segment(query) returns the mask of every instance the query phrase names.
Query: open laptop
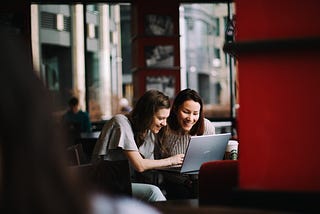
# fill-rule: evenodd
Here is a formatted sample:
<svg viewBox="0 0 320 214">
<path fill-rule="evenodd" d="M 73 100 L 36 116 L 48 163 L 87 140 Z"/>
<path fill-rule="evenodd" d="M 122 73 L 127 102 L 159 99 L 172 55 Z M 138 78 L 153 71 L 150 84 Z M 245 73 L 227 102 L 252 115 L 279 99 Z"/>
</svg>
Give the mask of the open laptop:
<svg viewBox="0 0 320 214">
<path fill-rule="evenodd" d="M 218 160 L 222 160 L 224 156 L 227 145 L 231 135 L 230 133 L 226 133 L 222 134 L 207 135 L 195 136 L 191 136 L 191 138 L 186 151 L 183 163 L 182 163 L 181 167 L 176 167 L 162 168 L 159 170 L 163 171 L 174 172 L 178 173 L 191 174 L 198 174 L 200 168 L 203 163 L 209 161 Z"/>
</svg>

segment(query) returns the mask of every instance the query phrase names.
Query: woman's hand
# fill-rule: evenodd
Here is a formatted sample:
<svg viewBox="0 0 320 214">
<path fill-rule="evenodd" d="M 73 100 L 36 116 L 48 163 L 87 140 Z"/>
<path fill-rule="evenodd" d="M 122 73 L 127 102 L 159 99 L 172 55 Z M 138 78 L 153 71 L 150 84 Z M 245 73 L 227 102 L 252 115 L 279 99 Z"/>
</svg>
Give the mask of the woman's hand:
<svg viewBox="0 0 320 214">
<path fill-rule="evenodd" d="M 179 154 L 169 157 L 170 162 L 170 166 L 181 166 L 184 159 L 184 154 Z"/>
</svg>

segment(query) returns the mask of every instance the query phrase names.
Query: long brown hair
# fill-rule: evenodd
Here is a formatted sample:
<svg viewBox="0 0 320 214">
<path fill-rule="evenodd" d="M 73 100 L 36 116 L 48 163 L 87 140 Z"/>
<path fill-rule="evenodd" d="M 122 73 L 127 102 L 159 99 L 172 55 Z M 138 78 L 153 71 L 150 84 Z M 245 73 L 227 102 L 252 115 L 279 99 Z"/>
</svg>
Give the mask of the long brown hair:
<svg viewBox="0 0 320 214">
<path fill-rule="evenodd" d="M 152 123 L 153 117 L 156 112 L 163 108 L 170 109 L 170 101 L 168 96 L 161 92 L 157 90 L 149 90 L 142 95 L 139 99 L 134 106 L 133 110 L 127 115 L 132 125 L 136 143 L 138 147 L 142 145 L 144 141 L 145 136 Z"/>
</svg>

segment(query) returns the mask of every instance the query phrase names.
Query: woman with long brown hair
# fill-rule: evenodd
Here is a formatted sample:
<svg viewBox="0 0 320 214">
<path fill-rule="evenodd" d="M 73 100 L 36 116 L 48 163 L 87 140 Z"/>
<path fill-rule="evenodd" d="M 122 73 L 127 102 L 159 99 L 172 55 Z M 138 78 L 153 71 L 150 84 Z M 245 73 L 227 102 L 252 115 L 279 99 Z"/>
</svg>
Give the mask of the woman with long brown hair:
<svg viewBox="0 0 320 214">
<path fill-rule="evenodd" d="M 213 134 L 215 133 L 215 128 L 211 122 L 204 117 L 203 108 L 203 101 L 199 94 L 194 90 L 187 88 L 178 93 L 173 102 L 169 116 L 167 120 L 168 126 L 162 130 L 161 129 L 159 144 L 160 158 L 168 157 L 177 154 L 185 154 L 191 136 Z M 192 198 L 196 197 L 194 190 L 196 188 L 194 183 L 195 179 L 187 175 L 177 175 L 170 173 L 164 173 L 164 189 L 166 190 L 168 199 Z"/>
<path fill-rule="evenodd" d="M 105 160 L 129 160 L 130 165 L 139 173 L 153 169 L 181 164 L 184 156 L 183 154 L 177 154 L 173 156 L 164 158 L 165 159 L 154 160 L 154 145 L 157 134 L 162 128 L 166 126 L 166 121 L 170 111 L 170 101 L 168 96 L 157 90 L 149 90 L 142 95 L 134 106 L 131 112 L 127 115 L 119 114 L 113 117 L 104 125 L 94 149 L 92 160 L 96 161 L 99 157 Z M 132 182 L 132 192 L 133 196 L 146 201 L 161 201 L 166 199 L 158 187 L 150 184 Z"/>
</svg>

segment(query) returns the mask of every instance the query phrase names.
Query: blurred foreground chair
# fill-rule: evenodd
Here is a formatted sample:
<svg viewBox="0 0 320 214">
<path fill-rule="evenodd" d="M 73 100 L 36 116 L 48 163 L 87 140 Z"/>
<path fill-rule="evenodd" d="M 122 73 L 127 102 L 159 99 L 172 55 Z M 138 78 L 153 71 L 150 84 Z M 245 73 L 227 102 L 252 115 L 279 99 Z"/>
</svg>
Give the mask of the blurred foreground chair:
<svg viewBox="0 0 320 214">
<path fill-rule="evenodd" d="M 203 163 L 200 168 L 199 175 L 199 205 L 226 205 L 231 203 L 232 197 L 232 191 L 237 188 L 238 184 L 238 160 L 219 160 L 217 161 L 211 161 Z"/>
<path fill-rule="evenodd" d="M 129 168 L 129 164 L 127 160 L 113 161 L 109 161 L 101 159 L 96 161 L 97 162 L 87 164 L 83 164 L 76 166 L 71 167 L 74 172 L 78 174 L 82 179 L 87 187 L 94 191 L 96 191 L 107 194 L 111 195 L 120 196 L 127 196 L 131 197 L 132 195 L 131 178 Z"/>
<path fill-rule="evenodd" d="M 219 161 L 212 161 L 204 163 L 200 168 L 199 175 L 199 206 L 208 205 L 214 205 L 232 208 L 237 213 L 235 209 L 240 209 L 240 212 L 243 208 L 247 209 L 242 213 L 314 213 L 318 208 L 318 203 L 320 200 L 320 192 L 318 191 L 313 192 L 309 191 L 286 191 L 254 190 L 244 190 L 239 187 L 238 180 L 239 177 L 238 172 L 238 160 L 223 160 Z"/>
</svg>

